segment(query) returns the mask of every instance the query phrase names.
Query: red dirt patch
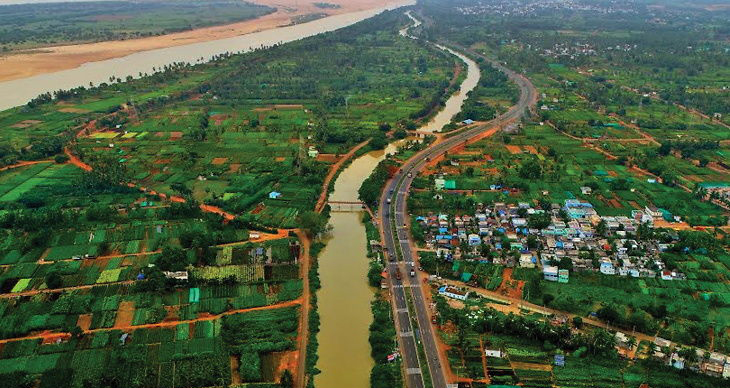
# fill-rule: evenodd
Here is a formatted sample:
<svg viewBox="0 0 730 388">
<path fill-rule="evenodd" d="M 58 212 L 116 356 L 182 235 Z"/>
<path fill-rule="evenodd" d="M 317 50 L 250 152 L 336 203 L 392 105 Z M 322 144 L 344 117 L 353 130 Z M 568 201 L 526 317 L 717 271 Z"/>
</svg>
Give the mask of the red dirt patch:
<svg viewBox="0 0 730 388">
<path fill-rule="evenodd" d="M 59 112 L 68 113 L 88 113 L 91 111 L 90 110 L 78 108 L 67 107 L 67 108 L 58 109 Z"/>
<path fill-rule="evenodd" d="M 154 164 L 169 164 L 171 161 L 171 159 L 159 159 L 155 161 Z"/>
<path fill-rule="evenodd" d="M 514 280 L 512 278 L 513 268 L 506 268 L 502 273 L 503 278 L 502 282 L 497 290 L 503 295 L 513 298 L 522 299 L 522 290 L 524 286 L 524 281 Z"/>
<path fill-rule="evenodd" d="M 221 165 L 227 162 L 228 158 L 224 157 L 220 157 L 218 158 L 214 158 L 211 163 L 214 165 Z"/>
<path fill-rule="evenodd" d="M 92 314 L 80 314 L 77 321 L 77 326 L 83 330 L 85 331 L 89 329 L 91 325 L 92 321 Z"/>
<path fill-rule="evenodd" d="M 532 145 L 528 145 L 523 147 L 525 150 L 531 154 L 536 155 L 539 153 L 537 149 L 533 146 Z"/>
<path fill-rule="evenodd" d="M 512 154 L 521 154 L 522 152 L 521 148 L 519 146 L 511 145 L 505 145 L 505 148 Z"/>
<path fill-rule="evenodd" d="M 251 212 L 251 214 L 258 214 L 265 209 L 265 205 L 263 203 L 259 203 L 256 208 L 254 208 Z"/>
<path fill-rule="evenodd" d="M 128 327 L 132 325 L 135 310 L 134 305 L 134 301 L 122 301 L 119 306 L 117 313 L 115 322 L 114 327 Z"/>
<path fill-rule="evenodd" d="M 225 114 L 218 114 L 210 117 L 214 122 L 214 125 L 218 126 L 222 124 L 223 121 L 230 117 L 229 115 Z"/>
<path fill-rule="evenodd" d="M 273 108 L 280 109 L 303 109 L 304 107 L 303 105 L 299 104 L 277 104 L 273 106 L 275 107 Z"/>
<path fill-rule="evenodd" d="M 42 123 L 42 121 L 36 120 L 24 120 L 15 124 L 11 125 L 11 128 L 18 128 L 22 129 L 23 128 L 27 128 L 34 125 Z"/>
<path fill-rule="evenodd" d="M 623 208 L 622 204 L 617 200 L 615 198 L 608 201 L 608 204 L 614 208 Z"/>
<path fill-rule="evenodd" d="M 316 158 L 317 161 L 328 163 L 336 163 L 338 159 L 337 155 L 335 154 L 318 154 Z"/>
<path fill-rule="evenodd" d="M 233 173 L 237 173 L 242 165 L 243 164 L 237 163 L 231 163 L 229 167 L 229 172 Z"/>
<path fill-rule="evenodd" d="M 170 132 L 170 138 L 173 139 L 178 139 L 182 137 L 183 136 L 183 132 L 177 131 L 173 132 Z"/>
</svg>

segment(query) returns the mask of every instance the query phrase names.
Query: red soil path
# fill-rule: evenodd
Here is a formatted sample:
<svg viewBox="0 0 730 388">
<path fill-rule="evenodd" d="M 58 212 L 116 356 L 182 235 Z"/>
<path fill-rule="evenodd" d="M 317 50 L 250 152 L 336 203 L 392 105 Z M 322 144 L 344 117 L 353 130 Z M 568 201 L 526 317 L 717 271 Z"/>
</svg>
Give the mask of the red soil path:
<svg viewBox="0 0 730 388">
<path fill-rule="evenodd" d="M 27 166 L 32 165 L 43 163 L 51 163 L 54 161 L 50 160 L 43 160 L 39 161 L 20 161 L 14 164 L 6 166 L 0 168 L 0 171 L 5 171 L 11 169 Z"/>
<path fill-rule="evenodd" d="M 319 213 L 323 209 L 328 197 L 329 191 L 329 187 L 330 183 L 344 163 L 352 157 L 358 151 L 369 143 L 370 138 L 354 147 L 344 155 L 334 164 L 330 168 L 327 175 L 324 180 L 322 186 L 322 190 L 319 198 L 315 206 L 315 211 Z"/>
</svg>

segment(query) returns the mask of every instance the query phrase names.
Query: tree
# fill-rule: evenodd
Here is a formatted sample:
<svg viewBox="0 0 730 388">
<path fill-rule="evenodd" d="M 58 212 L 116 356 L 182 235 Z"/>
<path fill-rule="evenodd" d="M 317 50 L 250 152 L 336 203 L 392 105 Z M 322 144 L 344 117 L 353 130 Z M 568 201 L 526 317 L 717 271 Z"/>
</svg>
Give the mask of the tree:
<svg viewBox="0 0 730 388">
<path fill-rule="evenodd" d="M 528 216 L 528 227 L 532 229 L 545 229 L 552 223 L 550 213 L 547 212 L 537 213 Z"/>
<path fill-rule="evenodd" d="M 73 337 L 79 339 L 77 338 L 81 338 L 83 334 L 83 329 L 77 325 L 78 326 L 74 326 L 74 327 L 70 332 Z"/>
<path fill-rule="evenodd" d="M 582 317 L 578 316 L 574 316 L 572 320 L 573 326 L 578 329 L 581 329 L 583 325 L 583 321 Z"/>
<path fill-rule="evenodd" d="M 556 298 L 551 294 L 544 294 L 542 297 L 542 299 L 543 305 L 547 306 Z"/>
<path fill-rule="evenodd" d="M 519 176 L 524 179 L 540 179 L 543 175 L 543 170 L 540 164 L 535 158 L 529 160 L 522 164 L 518 172 Z"/>
<path fill-rule="evenodd" d="M 282 372 L 279 383 L 282 388 L 291 388 L 295 385 L 294 384 L 293 378 L 291 372 L 287 369 Z"/>
<path fill-rule="evenodd" d="M 117 158 L 110 154 L 104 154 L 91 162 L 93 169 L 83 174 L 81 180 L 81 184 L 88 189 L 105 190 L 119 185 L 127 180 L 127 173 L 126 166 L 119 162 Z"/>
<path fill-rule="evenodd" d="M 381 276 L 383 270 L 383 266 L 376 260 L 372 260 L 369 265 L 369 270 L 367 275 L 370 286 L 375 287 L 380 286 Z"/>
<path fill-rule="evenodd" d="M 621 317 L 615 305 L 611 304 L 604 304 L 597 310 L 597 316 L 601 319 L 607 322 L 612 323 L 618 323 Z"/>
<path fill-rule="evenodd" d="M 326 231 L 327 225 L 327 218 L 323 215 L 319 213 L 312 211 L 306 211 L 297 216 L 297 222 L 300 227 L 305 230 L 311 235 L 316 235 L 322 232 Z"/>
<path fill-rule="evenodd" d="M 163 248 L 162 252 L 157 257 L 155 261 L 156 267 L 163 271 L 180 271 L 185 269 L 188 265 L 187 254 L 182 248 L 168 246 Z"/>
<path fill-rule="evenodd" d="M 610 355 L 615 354 L 616 339 L 615 336 L 605 329 L 599 328 L 592 332 L 589 337 L 589 350 L 595 355 Z"/>
<path fill-rule="evenodd" d="M 374 136 L 370 141 L 369 146 L 374 150 L 380 150 L 384 149 L 387 145 L 388 144 L 387 139 L 383 136 Z"/>
<path fill-rule="evenodd" d="M 686 347 L 681 349 L 676 353 L 681 357 L 689 364 L 694 364 L 700 359 L 697 355 L 696 349 L 692 347 Z"/>
<path fill-rule="evenodd" d="M 63 283 L 63 281 L 59 273 L 54 271 L 49 273 L 48 273 L 45 278 L 45 282 L 47 287 L 51 289 L 56 289 L 61 287 Z"/>
<path fill-rule="evenodd" d="M 572 272 L 573 268 L 573 264 L 572 260 L 568 257 L 561 257 L 558 264 L 559 269 L 566 269 Z"/>
</svg>

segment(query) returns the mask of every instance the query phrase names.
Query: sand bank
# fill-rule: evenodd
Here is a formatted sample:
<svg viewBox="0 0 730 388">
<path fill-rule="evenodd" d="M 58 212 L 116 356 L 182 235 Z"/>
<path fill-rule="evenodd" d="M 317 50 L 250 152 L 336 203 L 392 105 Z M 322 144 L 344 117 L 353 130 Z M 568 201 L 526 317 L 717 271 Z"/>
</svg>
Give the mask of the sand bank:
<svg viewBox="0 0 730 388">
<path fill-rule="evenodd" d="M 119 41 L 111 41 L 83 44 L 57 46 L 39 49 L 32 52 L 13 54 L 0 57 L 0 82 L 17 79 L 79 67 L 85 63 L 123 57 L 137 52 L 222 39 L 270 29 L 291 24 L 294 17 L 315 13 L 323 13 L 333 15 L 353 12 L 382 7 L 395 2 L 394 0 L 253 0 L 252 2 L 277 8 L 276 12 L 254 19 L 231 24 L 202 28 L 194 30 L 159 36 Z M 312 4 L 316 2 L 324 2 L 340 5 L 340 8 L 318 8 Z"/>
</svg>

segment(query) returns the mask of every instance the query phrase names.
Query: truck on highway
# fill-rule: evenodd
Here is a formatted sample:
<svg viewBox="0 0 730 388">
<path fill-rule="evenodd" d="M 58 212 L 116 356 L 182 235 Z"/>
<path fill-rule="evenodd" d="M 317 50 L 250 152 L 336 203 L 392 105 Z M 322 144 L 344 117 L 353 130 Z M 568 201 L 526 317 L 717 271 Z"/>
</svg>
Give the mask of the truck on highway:
<svg viewBox="0 0 730 388">
<path fill-rule="evenodd" d="M 411 264 L 410 267 L 410 272 L 409 270 L 410 277 L 415 277 L 415 269 L 413 264 Z"/>
<path fill-rule="evenodd" d="M 391 198 L 387 198 L 387 204 L 391 204 Z"/>
</svg>

